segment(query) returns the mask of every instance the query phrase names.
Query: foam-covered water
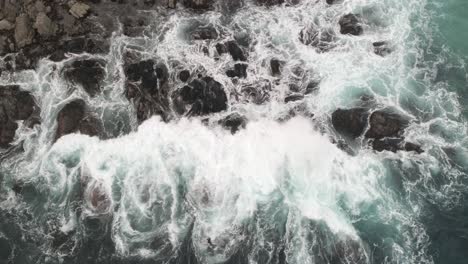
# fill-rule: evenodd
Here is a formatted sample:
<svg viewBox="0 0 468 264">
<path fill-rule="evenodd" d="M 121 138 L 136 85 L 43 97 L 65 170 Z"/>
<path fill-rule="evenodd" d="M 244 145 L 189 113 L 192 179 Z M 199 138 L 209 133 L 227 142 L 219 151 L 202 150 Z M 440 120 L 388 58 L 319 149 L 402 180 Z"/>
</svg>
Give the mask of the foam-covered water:
<svg viewBox="0 0 468 264">
<path fill-rule="evenodd" d="M 23 141 L 24 152 L 2 159 L 0 166 L 0 259 L 14 263 L 341 263 L 465 263 L 468 210 L 466 206 L 468 163 L 466 109 L 466 54 L 460 45 L 444 37 L 439 15 L 448 7 L 435 1 L 350 0 L 338 5 L 327 6 L 324 1 L 305 1 L 295 6 L 259 7 L 249 3 L 236 13 L 227 15 L 219 10 L 193 14 L 183 9 L 146 12 L 153 22 L 142 37 L 127 37 L 115 31 L 110 53 L 99 57 L 108 61 L 103 94 L 90 98 L 80 87 L 70 90 L 60 71 L 67 61 L 56 63 L 43 59 L 36 70 L 1 75 L 0 84 L 18 84 L 32 93 L 41 109 L 41 124 L 31 129 L 20 125 L 16 142 Z M 155 116 L 138 127 L 133 107 L 124 96 L 123 53 L 128 47 L 137 47 L 148 58 L 155 58 L 172 68 L 169 87 L 179 88 L 174 80 L 180 68 L 210 75 L 223 85 L 229 97 L 229 111 L 239 111 L 250 120 L 246 128 L 233 135 L 214 122 L 226 113 L 213 114 L 207 125 L 201 118 L 178 118 L 166 124 Z M 406 138 L 421 145 L 425 152 L 419 155 L 411 152 L 374 152 L 366 146 L 358 146 L 353 157 L 331 143 L 334 133 L 329 120 L 334 109 L 356 106 L 363 96 L 371 98 L 378 107 L 393 107 L 414 120 L 404 134 Z M 106 140 L 75 134 L 62 137 L 54 144 L 57 113 L 67 102 L 81 97 L 104 122 L 111 139 Z M 248 77 L 233 83 L 224 73 L 235 64 L 228 55 L 216 56 L 215 41 L 191 41 L 186 32 L 198 22 L 215 25 L 223 39 L 249 40 Z M 301 43 L 298 36 L 303 27 L 313 25 L 339 32 L 338 18 L 350 12 L 360 14 L 365 24 L 362 37 L 337 35 L 335 47 L 326 53 Z M 284 104 L 291 82 L 303 86 L 311 81 L 321 81 L 319 90 L 306 96 L 303 102 Z M 242 90 L 249 86 L 266 87 L 268 100 L 256 105 Z M 372 43 L 383 40 L 391 42 L 395 50 L 386 57 L 374 55 Z M 286 61 L 281 79 L 271 76 L 268 66 L 271 57 Z M 280 123 L 294 106 L 314 114 L 314 118 L 296 117 Z M 20 182 L 23 186 L 22 196 L 16 195 L 11 187 Z M 70 54 L 68 59 L 99 56 Z"/>
</svg>

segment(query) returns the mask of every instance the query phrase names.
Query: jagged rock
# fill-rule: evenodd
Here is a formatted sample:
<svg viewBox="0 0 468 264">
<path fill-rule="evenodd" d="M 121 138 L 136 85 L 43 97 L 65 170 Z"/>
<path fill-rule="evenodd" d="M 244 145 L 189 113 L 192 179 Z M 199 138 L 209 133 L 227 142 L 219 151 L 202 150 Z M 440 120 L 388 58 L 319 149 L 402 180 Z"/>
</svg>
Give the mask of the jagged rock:
<svg viewBox="0 0 468 264">
<path fill-rule="evenodd" d="M 16 122 L 20 120 L 29 120 L 31 125 L 37 122 L 33 120 L 33 114 L 39 110 L 32 96 L 29 92 L 21 91 L 19 86 L 0 86 L 0 148 L 7 148 L 13 140 L 18 126 Z"/>
<path fill-rule="evenodd" d="M 275 58 L 274 58 L 270 60 L 270 64 L 271 74 L 274 76 L 280 75 L 281 74 L 281 70 L 282 64 L 284 64 L 285 63 Z"/>
<path fill-rule="evenodd" d="M 301 30 L 299 37 L 299 39 L 303 44 L 311 46 L 316 48 L 320 52 L 324 52 L 328 51 L 332 49 L 336 46 L 336 37 L 335 32 L 331 29 L 318 29 L 314 26 L 309 26 Z"/>
<path fill-rule="evenodd" d="M 65 66 L 64 71 L 64 77 L 71 82 L 81 85 L 83 88 L 89 95 L 94 96 L 101 91 L 101 84 L 105 76 L 105 61 L 96 59 L 85 59 L 83 60 L 78 60 L 74 61 L 69 65 Z"/>
<path fill-rule="evenodd" d="M 247 118 L 244 116 L 238 113 L 234 113 L 230 114 L 224 118 L 218 121 L 218 125 L 219 124 L 225 128 L 230 130 L 232 134 L 233 134 L 240 130 L 245 128 L 247 124 Z"/>
<path fill-rule="evenodd" d="M 376 139 L 372 141 L 372 148 L 377 151 L 381 152 L 382 151 L 388 151 L 395 152 L 404 150 L 405 151 L 413 151 L 419 154 L 424 152 L 421 147 L 421 146 L 413 143 L 407 142 L 402 138 L 385 138 L 383 139 Z"/>
<path fill-rule="evenodd" d="M 210 25 L 207 26 L 205 26 L 197 27 L 191 34 L 191 38 L 194 40 L 201 40 L 216 39 L 218 38 L 218 34 L 217 29 Z"/>
<path fill-rule="evenodd" d="M 79 19 L 85 17 L 88 13 L 90 9 L 90 6 L 80 2 L 76 2 L 72 4 L 69 11 L 74 17 Z"/>
<path fill-rule="evenodd" d="M 44 37 L 50 37 L 55 35 L 57 30 L 57 25 L 54 23 L 52 21 L 44 12 L 42 12 L 37 15 L 36 20 L 34 26 L 39 34 Z"/>
<path fill-rule="evenodd" d="M 229 69 L 231 70 L 226 71 L 226 75 L 231 78 L 237 77 L 242 78 L 246 78 L 247 76 L 247 70 L 248 64 L 238 63 L 234 65 L 234 69 Z"/>
<path fill-rule="evenodd" d="M 326 0 L 326 3 L 330 5 L 336 4 L 340 4 L 344 2 L 344 0 Z"/>
<path fill-rule="evenodd" d="M 179 114 L 187 114 L 193 116 L 210 114 L 223 111 L 227 109 L 227 97 L 222 85 L 210 77 L 204 77 L 193 80 L 191 83 L 178 90 L 175 94 L 174 100 L 176 108 Z"/>
<path fill-rule="evenodd" d="M 380 110 L 372 113 L 369 119 L 369 128 L 365 136 L 368 138 L 374 138 L 379 139 L 387 137 L 395 137 L 400 136 L 404 129 L 407 125 L 408 121 L 404 119 L 399 115 Z"/>
<path fill-rule="evenodd" d="M 334 128 L 340 133 L 346 136 L 350 136 L 352 138 L 356 138 L 362 135 L 367 125 L 367 121 L 369 114 L 367 109 L 361 108 L 356 108 L 352 109 L 339 109 L 332 113 L 332 123 Z"/>
<path fill-rule="evenodd" d="M 392 52 L 392 48 L 390 46 L 388 42 L 384 41 L 379 41 L 381 42 L 374 42 L 373 45 L 374 49 L 374 53 L 378 55 L 383 57 L 386 56 Z"/>
<path fill-rule="evenodd" d="M 22 14 L 16 18 L 15 31 L 14 38 L 15 36 L 16 45 L 20 48 L 24 47 L 27 45 L 31 44 L 33 40 L 34 33 L 31 26 L 31 22 L 29 18 L 26 14 Z"/>
<path fill-rule="evenodd" d="M 185 6 L 190 8 L 197 9 L 207 9 L 212 7 L 213 0 L 184 0 L 183 2 Z"/>
<path fill-rule="evenodd" d="M 263 5 L 270 6 L 282 4 L 286 1 L 284 0 L 256 0 L 256 3 L 259 5 Z"/>
<path fill-rule="evenodd" d="M 190 71 L 186 70 L 182 70 L 179 74 L 179 80 L 181 80 L 183 82 L 187 82 L 190 77 L 191 73 L 190 75 Z"/>
<path fill-rule="evenodd" d="M 60 111 L 57 117 L 57 129 L 55 139 L 56 140 L 60 138 L 65 135 L 75 133 L 79 133 L 91 136 L 98 136 L 102 134 L 102 127 L 99 121 L 94 117 L 87 112 L 86 105 L 84 101 L 80 99 L 72 101 L 63 107 Z"/>
<path fill-rule="evenodd" d="M 8 19 L 4 19 L 0 21 L 0 31 L 7 31 L 11 30 L 15 28 L 15 25 L 7 20 Z"/>
<path fill-rule="evenodd" d="M 246 61 L 247 59 L 243 51 L 239 46 L 236 41 L 228 41 L 226 44 L 227 50 L 235 61 L 239 60 L 242 61 Z"/>
<path fill-rule="evenodd" d="M 340 18 L 339 22 L 340 28 L 340 33 L 343 34 L 359 35 L 363 34 L 363 29 L 360 23 L 359 17 L 353 14 L 347 14 Z"/>
<path fill-rule="evenodd" d="M 284 102 L 286 103 L 300 100 L 304 99 L 304 95 L 296 93 L 294 94 L 289 95 L 285 98 Z"/>
</svg>

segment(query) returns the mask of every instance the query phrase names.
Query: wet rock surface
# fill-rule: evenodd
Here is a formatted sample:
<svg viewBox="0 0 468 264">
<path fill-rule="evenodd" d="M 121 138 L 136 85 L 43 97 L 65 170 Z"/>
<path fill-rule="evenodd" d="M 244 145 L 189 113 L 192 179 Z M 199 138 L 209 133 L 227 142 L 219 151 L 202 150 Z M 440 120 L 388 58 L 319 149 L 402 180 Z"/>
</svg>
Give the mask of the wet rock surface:
<svg viewBox="0 0 468 264">
<path fill-rule="evenodd" d="M 101 85 L 106 73 L 105 70 L 105 66 L 106 62 L 104 60 L 92 59 L 75 60 L 69 65 L 65 66 L 64 73 L 64 77 L 73 84 L 77 84 L 82 86 L 83 88 L 89 95 L 94 96 L 100 92 L 101 92 Z"/>
<path fill-rule="evenodd" d="M 347 14 L 340 18 L 339 22 L 340 28 L 340 33 L 343 34 L 348 34 L 357 36 L 363 34 L 363 28 L 361 24 L 360 19 L 357 15 L 353 14 Z"/>
<path fill-rule="evenodd" d="M 15 134 L 18 127 L 18 121 L 25 121 L 28 126 L 36 124 L 38 120 L 39 109 L 35 102 L 33 97 L 29 92 L 21 91 L 19 86 L 0 86 L 0 148 L 7 148 L 14 139 Z"/>
<path fill-rule="evenodd" d="M 68 134 L 79 133 L 91 136 L 98 136 L 103 137 L 103 132 L 102 125 L 98 119 L 90 113 L 84 101 L 80 99 L 76 99 L 66 104 L 59 112 L 57 118 L 57 127 L 55 139 L 56 140 Z"/>
<path fill-rule="evenodd" d="M 227 96 L 222 85 L 211 77 L 203 77 L 194 80 L 187 85 L 178 90 L 175 94 L 174 99 L 176 110 L 179 114 L 185 114 L 191 116 L 197 116 L 220 112 L 227 109 Z"/>
<path fill-rule="evenodd" d="M 299 35 L 299 39 L 303 44 L 311 46 L 316 48 L 318 52 L 326 52 L 332 49 L 336 46 L 335 41 L 336 43 L 336 35 L 332 29 L 321 29 L 316 26 L 309 26 L 303 29 L 302 29 Z"/>
<path fill-rule="evenodd" d="M 240 129 L 244 129 L 246 126 L 248 121 L 246 117 L 238 113 L 233 113 L 231 114 L 230 114 L 224 118 L 218 121 L 218 124 L 222 125 L 225 128 L 231 131 L 232 134 L 234 134 L 240 130 Z"/>
</svg>

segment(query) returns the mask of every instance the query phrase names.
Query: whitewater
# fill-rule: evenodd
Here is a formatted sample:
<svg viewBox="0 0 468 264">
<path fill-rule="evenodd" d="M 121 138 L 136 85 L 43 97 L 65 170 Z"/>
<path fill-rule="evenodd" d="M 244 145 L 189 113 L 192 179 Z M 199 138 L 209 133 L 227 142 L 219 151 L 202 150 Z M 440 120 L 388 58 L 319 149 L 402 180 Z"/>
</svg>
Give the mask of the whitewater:
<svg viewBox="0 0 468 264">
<path fill-rule="evenodd" d="M 302 0 L 296 5 L 259 6 L 250 1 L 234 13 L 229 12 L 221 5 L 207 12 L 196 12 L 183 8 L 141 11 L 150 22 L 141 36 L 126 36 L 121 26 L 112 35 L 109 54 L 68 54 L 64 60 L 55 62 L 46 58 L 41 60 L 36 69 L 0 74 L 0 85 L 18 85 L 33 95 L 40 110 L 41 123 L 31 127 L 20 121 L 13 144 L 23 147 L 0 151 L 0 263 L 224 263 L 228 264 L 415 263 L 468 263 L 468 200 L 467 73 L 467 44 L 452 40 L 467 37 L 448 30 L 467 30 L 468 22 L 456 20 L 458 24 L 444 24 L 451 11 L 466 8 L 462 1 L 401 0 L 346 0 L 340 4 L 328 5 L 326 1 Z M 155 59 L 169 67 L 168 86 L 171 92 L 181 88 L 178 73 L 184 69 L 211 77 L 221 84 L 228 97 L 228 110 L 201 116 L 188 116 L 172 111 L 168 119 L 155 115 L 140 123 L 137 111 L 126 96 L 125 52 L 136 49 L 146 59 Z M 344 147 L 330 121 L 334 111 L 363 105 L 377 109 L 392 108 L 410 120 L 403 137 L 421 146 L 422 152 L 373 150 L 362 136 Z M 106 136 L 101 138 L 75 133 L 56 139 L 57 116 L 64 105 L 80 98 L 102 122 Z M 70 89 L 62 69 L 75 60 L 81 58 L 107 60 L 102 92 L 92 97 L 83 88 Z M 208 25 L 217 29 L 218 38 L 245 42 L 248 50 L 246 77 L 233 79 L 225 74 L 236 64 L 228 54 L 218 54 L 215 40 L 192 40 L 190 32 L 199 25 Z M 311 26 L 325 32 L 336 32 L 331 49 L 321 50 L 301 42 L 301 30 Z M 365 32 L 359 36 L 340 34 L 339 18 L 348 13 L 359 14 Z M 249 121 L 235 133 L 222 127 L 219 121 L 232 113 L 239 113 Z M 385 56 L 375 55 L 373 42 L 388 41 L 391 51 Z M 272 58 L 281 60 L 281 77 L 272 75 L 269 66 Z M 317 84 L 299 100 L 285 103 L 286 96 L 307 90 L 311 83 Z"/>
</svg>

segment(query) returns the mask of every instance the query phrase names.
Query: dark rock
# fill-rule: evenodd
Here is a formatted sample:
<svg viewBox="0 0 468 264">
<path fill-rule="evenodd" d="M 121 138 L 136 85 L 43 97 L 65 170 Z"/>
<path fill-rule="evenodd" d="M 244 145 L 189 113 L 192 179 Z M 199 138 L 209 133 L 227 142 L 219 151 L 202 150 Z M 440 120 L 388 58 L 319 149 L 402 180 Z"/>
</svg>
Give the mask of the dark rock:
<svg viewBox="0 0 468 264">
<path fill-rule="evenodd" d="M 385 151 L 397 152 L 398 151 L 413 151 L 419 154 L 424 152 L 421 148 L 421 146 L 413 143 L 407 142 L 405 142 L 405 140 L 401 138 L 384 138 L 382 139 L 376 139 L 372 141 L 372 148 L 375 150 L 380 152 Z"/>
<path fill-rule="evenodd" d="M 288 95 L 285 99 L 284 102 L 286 103 L 300 100 L 304 99 L 304 95 L 300 94 L 290 94 L 292 95 Z"/>
<path fill-rule="evenodd" d="M 215 45 L 218 54 L 221 55 L 228 52 L 228 50 L 226 46 L 227 45 L 225 45 L 221 43 L 217 43 L 216 46 Z"/>
<path fill-rule="evenodd" d="M 62 108 L 58 114 L 57 119 L 57 129 L 55 139 L 56 140 L 60 138 L 65 135 L 75 133 L 79 133 L 91 136 L 98 136 L 102 134 L 102 128 L 100 122 L 94 117 L 87 113 L 86 105 L 84 101 L 80 99 L 77 99 L 67 104 Z"/>
<path fill-rule="evenodd" d="M 233 113 L 218 121 L 219 124 L 226 128 L 230 130 L 232 134 L 233 134 L 240 130 L 245 128 L 247 124 L 247 119 L 245 116 L 241 115 L 238 113 Z"/>
<path fill-rule="evenodd" d="M 212 7 L 213 1 L 211 0 L 183 0 L 183 4 L 187 7 L 195 9 L 208 9 Z"/>
<path fill-rule="evenodd" d="M 246 64 L 238 63 L 234 65 L 234 69 L 231 69 L 226 72 L 227 76 L 231 78 L 237 77 L 242 78 L 246 78 L 247 76 L 247 69 L 248 65 Z"/>
<path fill-rule="evenodd" d="M 374 42 L 373 45 L 374 49 L 374 53 L 378 55 L 383 57 L 386 56 L 392 52 L 392 48 L 390 47 L 389 43 L 385 41 L 380 41 L 382 42 Z"/>
<path fill-rule="evenodd" d="M 32 44 L 34 35 L 34 31 L 32 29 L 32 24 L 30 19 L 27 14 L 22 14 L 16 18 L 16 22 L 15 31 L 14 35 L 17 47 L 21 48 L 26 46 Z"/>
<path fill-rule="evenodd" d="M 270 60 L 270 64 L 271 72 L 273 76 L 276 76 L 281 74 L 281 69 L 283 62 L 275 58 L 274 58 Z"/>
<path fill-rule="evenodd" d="M 359 35 L 363 34 L 363 29 L 360 23 L 359 17 L 353 14 L 348 14 L 339 19 L 340 31 L 340 33 L 343 34 Z"/>
<path fill-rule="evenodd" d="M 309 82 L 306 87 L 305 94 L 310 94 L 315 92 L 319 89 L 320 81 L 316 80 L 313 80 Z"/>
<path fill-rule="evenodd" d="M 402 117 L 396 114 L 391 113 L 384 111 L 379 110 L 372 113 L 369 119 L 369 128 L 365 136 L 368 138 L 374 138 L 378 139 L 388 137 L 395 137 L 399 136 L 407 125 L 408 121 L 403 119 Z"/>
<path fill-rule="evenodd" d="M 169 75 L 167 67 L 163 63 L 158 63 L 154 60 L 150 59 L 133 63 L 129 63 L 124 66 L 125 73 L 127 77 L 126 86 L 126 97 L 132 101 L 135 107 L 137 113 L 137 117 L 140 123 L 154 115 L 160 115 L 163 120 L 167 121 L 169 117 L 169 104 L 167 94 L 167 82 Z"/>
<path fill-rule="evenodd" d="M 259 5 L 271 6 L 276 5 L 282 4 L 286 1 L 284 0 L 256 0 L 256 3 Z"/>
<path fill-rule="evenodd" d="M 101 91 L 101 85 L 106 73 L 105 70 L 105 61 L 96 59 L 85 59 L 83 60 L 77 60 L 72 62 L 71 65 L 65 66 L 64 71 L 64 77 L 71 82 L 77 84 L 81 85 L 84 89 L 89 95 L 94 96 Z"/>
<path fill-rule="evenodd" d="M 236 41 L 229 41 L 226 43 L 227 49 L 227 50 L 235 61 L 239 60 L 242 61 L 246 61 L 247 59 L 243 51 L 239 46 Z"/>
<path fill-rule="evenodd" d="M 181 70 L 183 71 L 179 72 L 179 80 L 181 80 L 183 82 L 187 82 L 190 77 L 191 73 L 190 75 L 190 71 L 186 70 Z"/>
<path fill-rule="evenodd" d="M 326 0 L 326 3 L 330 5 L 336 4 L 340 4 L 344 2 L 344 0 Z"/>
<path fill-rule="evenodd" d="M 332 49 L 336 46 L 336 35 L 332 29 L 320 29 L 313 26 L 310 26 L 305 28 L 300 32 L 299 39 L 303 44 L 311 46 L 316 48 L 320 52 L 324 52 L 328 51 Z"/>
<path fill-rule="evenodd" d="M 339 109 L 332 113 L 332 124 L 336 131 L 344 135 L 352 138 L 356 138 L 362 135 L 367 125 L 367 121 L 369 114 L 367 109 L 361 108 L 356 108 L 352 109 Z"/>
<path fill-rule="evenodd" d="M 193 80 L 190 84 L 185 86 L 176 92 L 174 100 L 175 101 L 176 109 L 180 114 L 187 114 L 193 116 L 210 114 L 223 111 L 227 109 L 227 97 L 222 85 L 210 77 L 205 77 Z"/>
<path fill-rule="evenodd" d="M 28 121 L 30 125 L 37 123 L 34 119 L 33 115 L 38 112 L 38 108 L 34 101 L 34 99 L 30 93 L 20 90 L 19 86 L 0 86 L 0 148 L 7 148 L 13 140 L 18 126 L 16 122 L 20 120 Z"/>
<path fill-rule="evenodd" d="M 210 26 L 205 26 L 196 28 L 191 34 L 191 38 L 194 40 L 200 40 L 217 39 L 218 37 L 218 33 L 216 29 L 212 26 L 208 25 Z"/>
</svg>

